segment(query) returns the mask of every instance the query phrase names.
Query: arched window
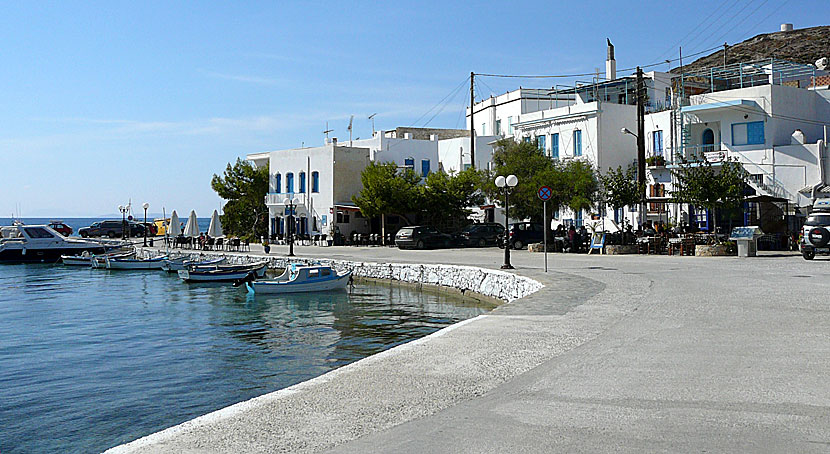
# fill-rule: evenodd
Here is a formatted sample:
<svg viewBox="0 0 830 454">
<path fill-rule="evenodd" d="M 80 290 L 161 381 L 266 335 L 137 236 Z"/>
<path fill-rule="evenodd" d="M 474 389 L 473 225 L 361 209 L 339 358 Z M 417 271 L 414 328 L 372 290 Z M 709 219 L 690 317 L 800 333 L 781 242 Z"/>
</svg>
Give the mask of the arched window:
<svg viewBox="0 0 830 454">
<path fill-rule="evenodd" d="M 306 176 L 305 172 L 300 172 L 299 177 L 299 193 L 305 193 L 306 191 Z"/>
<path fill-rule="evenodd" d="M 313 171 L 312 173 L 311 192 L 314 193 L 319 193 L 319 174 L 317 171 Z"/>
<path fill-rule="evenodd" d="M 280 193 L 283 191 L 281 190 L 282 184 L 281 179 L 281 175 L 282 174 L 278 173 L 274 175 L 274 192 L 276 193 Z"/>
<path fill-rule="evenodd" d="M 286 174 L 286 192 L 289 193 L 293 193 L 294 191 L 294 174 L 290 172 Z"/>
</svg>

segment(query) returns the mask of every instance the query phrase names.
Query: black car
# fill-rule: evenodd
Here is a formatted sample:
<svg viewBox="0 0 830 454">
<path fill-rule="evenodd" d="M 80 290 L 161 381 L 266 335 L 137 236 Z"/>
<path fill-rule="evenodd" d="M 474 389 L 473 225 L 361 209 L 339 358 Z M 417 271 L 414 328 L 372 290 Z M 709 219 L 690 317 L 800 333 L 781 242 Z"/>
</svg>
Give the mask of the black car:
<svg viewBox="0 0 830 454">
<path fill-rule="evenodd" d="M 511 249 L 523 249 L 529 244 L 542 242 L 544 239 L 543 225 L 529 222 L 521 222 L 517 223 L 509 224 L 509 241 Z M 504 246 L 503 234 L 500 236 L 499 247 L 503 248 Z"/>
<path fill-rule="evenodd" d="M 449 247 L 453 245 L 453 239 L 451 235 L 440 232 L 432 226 L 409 226 L 399 229 L 395 237 L 395 243 L 400 249 L 411 248 L 422 249 L 436 247 Z"/>
<path fill-rule="evenodd" d="M 112 238 L 121 237 L 123 230 L 123 222 L 118 220 L 109 220 L 94 223 L 88 227 L 84 227 L 78 230 L 79 236 L 84 237 L 106 236 Z M 136 237 L 143 236 L 144 230 L 144 226 L 134 222 L 128 221 L 129 235 L 131 237 Z"/>
<path fill-rule="evenodd" d="M 483 247 L 489 245 L 496 245 L 502 237 L 505 228 L 502 225 L 494 223 L 481 223 L 477 224 L 472 224 L 464 228 L 458 235 L 460 244 L 467 246 L 474 246 Z"/>
</svg>

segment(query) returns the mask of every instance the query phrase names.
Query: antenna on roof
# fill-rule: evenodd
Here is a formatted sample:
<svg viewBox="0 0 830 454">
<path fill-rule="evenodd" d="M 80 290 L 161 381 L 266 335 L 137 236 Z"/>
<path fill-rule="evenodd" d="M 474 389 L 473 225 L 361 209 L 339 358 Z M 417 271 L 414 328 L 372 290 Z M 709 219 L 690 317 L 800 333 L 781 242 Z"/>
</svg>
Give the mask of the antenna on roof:
<svg viewBox="0 0 830 454">
<path fill-rule="evenodd" d="M 374 113 L 368 116 L 368 117 L 372 122 L 372 134 L 374 137 L 375 131 L 374 122 L 374 118 L 377 114 L 378 113 Z"/>
<path fill-rule="evenodd" d="M 350 137 L 350 141 L 349 145 L 351 148 L 352 144 L 352 135 L 353 123 L 354 115 L 351 115 L 349 124 L 347 129 L 348 129 Z"/>
<path fill-rule="evenodd" d="M 326 138 L 326 143 L 328 143 L 329 135 L 329 133 L 333 131 L 333 129 L 329 129 L 328 124 L 328 122 L 326 122 L 326 129 L 322 132 L 325 134 Z"/>
</svg>

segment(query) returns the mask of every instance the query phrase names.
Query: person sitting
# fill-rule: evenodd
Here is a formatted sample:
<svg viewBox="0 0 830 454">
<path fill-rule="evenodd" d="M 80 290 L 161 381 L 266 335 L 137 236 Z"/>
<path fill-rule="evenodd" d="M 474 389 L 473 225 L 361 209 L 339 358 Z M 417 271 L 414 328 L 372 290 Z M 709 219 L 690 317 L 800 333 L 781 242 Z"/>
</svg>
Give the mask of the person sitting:
<svg viewBox="0 0 830 454">
<path fill-rule="evenodd" d="M 570 248 L 569 252 L 577 252 L 577 238 L 578 236 L 575 228 L 572 224 L 568 230 L 568 239 Z"/>
</svg>

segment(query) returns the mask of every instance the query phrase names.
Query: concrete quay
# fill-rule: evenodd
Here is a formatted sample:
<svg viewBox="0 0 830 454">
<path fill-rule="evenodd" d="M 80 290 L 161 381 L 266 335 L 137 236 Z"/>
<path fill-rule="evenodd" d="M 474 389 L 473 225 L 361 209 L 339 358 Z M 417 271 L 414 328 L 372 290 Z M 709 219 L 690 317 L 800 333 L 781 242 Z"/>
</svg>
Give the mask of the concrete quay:
<svg viewBox="0 0 830 454">
<path fill-rule="evenodd" d="M 549 255 L 550 273 L 542 272 L 543 254 L 513 252 L 514 272 L 544 284 L 541 290 L 427 337 L 365 359 L 306 382 L 241 403 L 111 450 L 115 452 L 414 452 L 685 452 L 692 451 L 769 452 L 827 452 L 830 448 L 830 322 L 830 261 L 818 259 L 808 262 L 793 254 L 765 255 L 756 258 L 704 257 Z M 298 256 L 367 262 L 449 264 L 498 269 L 503 252 L 494 248 L 409 251 L 378 247 L 297 247 Z M 285 246 L 272 247 L 271 255 L 285 255 Z"/>
</svg>

